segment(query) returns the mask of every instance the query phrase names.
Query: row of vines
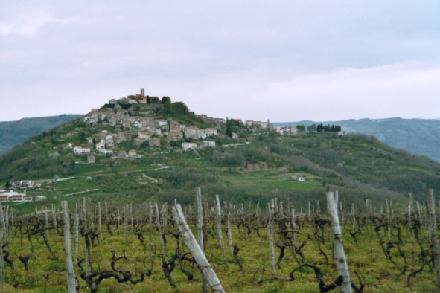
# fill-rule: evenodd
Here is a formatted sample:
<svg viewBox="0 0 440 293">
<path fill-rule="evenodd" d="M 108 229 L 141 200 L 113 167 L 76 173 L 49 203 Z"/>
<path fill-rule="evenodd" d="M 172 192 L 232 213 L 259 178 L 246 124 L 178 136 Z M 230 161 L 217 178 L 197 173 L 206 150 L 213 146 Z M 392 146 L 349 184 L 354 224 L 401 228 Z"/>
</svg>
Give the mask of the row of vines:
<svg viewBox="0 0 440 293">
<path fill-rule="evenodd" d="M 338 291 L 345 292 L 438 292 L 440 261 L 438 251 L 436 212 L 433 193 L 428 194 L 427 203 L 421 204 L 410 199 L 406 211 L 394 211 L 392 201 L 385 201 L 383 206 L 375 207 L 367 200 L 364 207 L 345 207 L 337 192 L 327 191 L 321 203 L 310 203 L 305 207 L 293 207 L 290 202 L 278 202 L 276 198 L 266 205 L 251 202 L 235 205 L 222 202 L 218 196 L 215 202 L 206 202 L 197 188 L 194 204 L 182 207 L 177 202 L 161 204 L 148 202 L 141 205 L 115 205 L 109 202 L 95 203 L 86 198 L 69 207 L 65 201 L 62 206 L 36 207 L 34 214 L 17 216 L 9 206 L 0 207 L 0 254 L 0 287 L 5 292 L 93 292 L 322 292 Z"/>
</svg>

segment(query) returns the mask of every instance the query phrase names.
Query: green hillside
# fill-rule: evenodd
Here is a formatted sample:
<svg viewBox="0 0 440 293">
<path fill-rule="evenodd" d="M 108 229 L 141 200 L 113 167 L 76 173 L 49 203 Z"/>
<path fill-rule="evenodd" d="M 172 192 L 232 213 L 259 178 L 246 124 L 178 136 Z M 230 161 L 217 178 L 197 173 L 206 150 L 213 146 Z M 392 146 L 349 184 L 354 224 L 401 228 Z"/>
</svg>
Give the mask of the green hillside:
<svg viewBox="0 0 440 293">
<path fill-rule="evenodd" d="M 279 135 L 263 123 L 250 127 L 237 120 L 225 120 L 197 115 L 189 111 L 185 104 L 166 101 L 146 104 L 130 104 L 130 98 L 113 104 L 106 104 L 96 113 L 89 113 L 84 120 L 75 120 L 35 136 L 0 157 L 0 185 L 8 186 L 19 180 L 33 180 L 40 187 L 26 191 L 28 196 L 44 195 L 47 199 L 39 204 L 47 204 L 63 200 L 74 201 L 83 196 L 89 197 L 94 201 L 128 201 L 138 204 L 148 200 L 188 203 L 194 203 L 195 187 L 200 186 L 204 195 L 211 199 L 218 193 L 223 200 L 230 202 L 265 202 L 275 197 L 282 201 L 289 201 L 304 208 L 309 200 L 315 204 L 322 196 L 323 190 L 328 184 L 339 191 L 345 204 L 355 203 L 360 207 L 365 206 L 365 199 L 370 199 L 377 204 L 391 198 L 398 205 L 406 205 L 408 193 L 412 192 L 416 200 L 423 201 L 429 189 L 440 190 L 440 164 L 425 157 L 413 155 L 390 147 L 373 138 L 359 135 L 338 135 L 334 133 L 298 133 L 294 135 Z M 187 128 L 210 134 L 213 128 L 217 133 L 199 139 L 189 136 L 190 132 L 180 131 L 181 138 L 172 130 L 183 129 L 183 125 Z M 90 154 L 77 155 L 73 153 L 73 146 L 90 147 L 94 162 L 89 163 Z M 105 153 L 96 149 L 101 137 L 106 137 L 105 148 L 111 145 L 112 153 Z M 16 208 L 26 212 L 32 210 L 35 202 L 17 204 Z M 199 143 L 198 149 L 182 151 L 182 142 Z M 204 141 L 215 142 L 215 147 L 201 147 Z M 140 131 L 147 135 L 149 139 L 140 139 Z"/>
</svg>

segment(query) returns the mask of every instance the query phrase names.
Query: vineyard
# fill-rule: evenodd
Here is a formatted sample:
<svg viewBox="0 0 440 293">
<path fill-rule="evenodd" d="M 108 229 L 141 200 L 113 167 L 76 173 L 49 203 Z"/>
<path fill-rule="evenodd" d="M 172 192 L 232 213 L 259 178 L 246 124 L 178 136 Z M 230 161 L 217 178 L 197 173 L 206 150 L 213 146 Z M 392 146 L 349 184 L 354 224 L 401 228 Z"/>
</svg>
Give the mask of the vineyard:
<svg viewBox="0 0 440 293">
<path fill-rule="evenodd" d="M 395 211 L 390 200 L 376 207 L 367 199 L 364 206 L 344 206 L 343 195 L 328 190 L 319 202 L 309 202 L 307 206 L 297 207 L 288 202 L 280 202 L 275 199 L 266 204 L 251 202 L 235 205 L 224 202 L 219 197 L 214 201 L 206 201 L 197 189 L 194 204 L 181 207 L 177 201 L 167 204 L 147 203 L 140 205 L 127 204 L 119 205 L 111 202 L 93 203 L 86 198 L 69 207 L 65 201 L 62 206 L 36 207 L 34 214 L 16 215 L 13 209 L 6 206 L 0 209 L 1 235 L 0 280 L 3 292 L 100 292 L 338 292 L 438 292 L 440 261 L 438 254 L 437 226 L 434 196 L 432 190 L 423 205 L 410 199 L 406 210 Z"/>
</svg>

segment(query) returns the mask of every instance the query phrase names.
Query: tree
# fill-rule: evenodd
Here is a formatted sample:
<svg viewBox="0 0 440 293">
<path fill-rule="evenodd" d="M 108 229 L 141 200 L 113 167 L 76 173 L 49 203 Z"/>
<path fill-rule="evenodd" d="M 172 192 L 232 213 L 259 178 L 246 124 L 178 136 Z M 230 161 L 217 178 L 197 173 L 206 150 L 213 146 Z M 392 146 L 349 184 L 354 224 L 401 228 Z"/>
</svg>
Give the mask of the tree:
<svg viewBox="0 0 440 293">
<path fill-rule="evenodd" d="M 11 188 L 11 184 L 9 180 L 7 180 L 5 184 L 5 189 L 8 190 Z"/>
<path fill-rule="evenodd" d="M 298 125 L 296 126 L 297 130 L 297 131 L 301 132 L 305 132 L 306 127 L 304 126 L 306 125 Z"/>
<path fill-rule="evenodd" d="M 316 132 L 317 130 L 317 126 L 314 122 L 312 125 L 308 126 L 307 127 L 307 132 Z"/>
<path fill-rule="evenodd" d="M 159 103 L 159 98 L 157 97 L 150 97 L 150 103 L 155 104 Z"/>
<path fill-rule="evenodd" d="M 171 103 L 171 101 L 170 97 L 166 96 L 165 96 L 163 97 L 162 98 L 162 102 L 163 104 L 167 103 Z"/>
</svg>

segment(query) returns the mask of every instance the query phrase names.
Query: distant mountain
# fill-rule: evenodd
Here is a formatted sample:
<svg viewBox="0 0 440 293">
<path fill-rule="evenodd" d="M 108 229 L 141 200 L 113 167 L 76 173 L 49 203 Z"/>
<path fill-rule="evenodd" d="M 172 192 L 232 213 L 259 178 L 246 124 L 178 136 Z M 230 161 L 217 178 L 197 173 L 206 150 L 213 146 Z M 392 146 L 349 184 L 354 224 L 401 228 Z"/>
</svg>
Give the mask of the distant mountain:
<svg viewBox="0 0 440 293">
<path fill-rule="evenodd" d="M 402 149 L 414 154 L 423 155 L 440 162 L 440 153 L 439 149 L 440 141 L 440 120 L 411 119 L 393 118 L 387 118 L 385 119 L 366 119 L 352 120 L 330 121 L 322 122 L 324 124 L 336 124 L 341 126 L 343 131 L 347 133 L 353 133 L 362 134 L 375 137 L 382 142 L 399 149 Z M 322 123 L 307 120 L 305 121 L 283 123 L 274 123 L 274 125 L 310 125 L 314 123 Z"/>
<path fill-rule="evenodd" d="M 27 140 L 31 136 L 53 128 L 81 117 L 81 115 L 61 115 L 57 116 L 41 117 L 26 118 L 20 119 L 22 120 L 0 122 L 0 155 L 7 152 L 15 146 Z"/>
</svg>

